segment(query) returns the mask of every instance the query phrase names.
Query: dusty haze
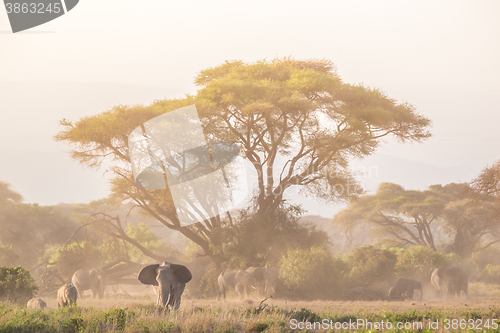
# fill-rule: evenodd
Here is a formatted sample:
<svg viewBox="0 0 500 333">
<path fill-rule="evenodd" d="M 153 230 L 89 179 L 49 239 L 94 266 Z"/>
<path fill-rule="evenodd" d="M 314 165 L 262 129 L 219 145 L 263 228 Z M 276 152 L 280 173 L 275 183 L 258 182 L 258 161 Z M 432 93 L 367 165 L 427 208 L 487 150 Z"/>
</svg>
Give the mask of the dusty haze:
<svg viewBox="0 0 500 333">
<path fill-rule="evenodd" d="M 358 1 L 341 2 L 314 1 L 307 4 L 297 1 L 255 2 L 244 4 L 228 1 L 191 1 L 179 3 L 152 1 L 145 4 L 134 1 L 108 1 L 86 0 L 61 18 L 19 34 L 11 34 L 6 12 L 0 9 L 0 107 L 2 118 L 0 125 L 0 179 L 8 182 L 31 203 L 54 204 L 61 202 L 86 202 L 106 196 L 109 192 L 102 172 L 84 169 L 70 159 L 67 146 L 52 139 L 59 130 L 58 121 L 64 118 L 72 121 L 102 112 L 116 104 L 149 103 L 156 99 L 178 97 L 195 92 L 194 77 L 199 71 L 232 59 L 247 61 L 291 55 L 297 58 L 325 58 L 334 61 L 344 81 L 381 88 L 394 98 L 414 104 L 419 112 L 433 120 L 433 137 L 422 145 L 400 145 L 390 142 L 360 164 L 365 167 L 377 166 L 379 175 L 362 179 L 366 189 L 373 190 L 382 180 L 398 183 L 408 188 L 424 188 L 430 184 L 469 181 L 486 165 L 499 158 L 498 141 L 500 70 L 500 24 L 498 17 L 499 1 L 386 2 Z M 330 217 L 339 207 L 330 207 L 290 193 L 294 202 L 302 203 L 309 213 Z"/>
</svg>

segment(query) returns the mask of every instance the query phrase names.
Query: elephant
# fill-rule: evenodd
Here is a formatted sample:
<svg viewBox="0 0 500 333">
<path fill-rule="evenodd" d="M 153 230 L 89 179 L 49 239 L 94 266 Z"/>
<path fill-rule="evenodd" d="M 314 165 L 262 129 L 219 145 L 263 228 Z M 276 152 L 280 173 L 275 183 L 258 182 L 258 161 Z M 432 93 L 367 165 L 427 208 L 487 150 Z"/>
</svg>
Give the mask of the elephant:
<svg viewBox="0 0 500 333">
<path fill-rule="evenodd" d="M 276 287 L 276 283 L 279 276 L 279 270 L 275 267 L 273 267 L 266 270 L 265 279 L 266 286 L 265 289 L 265 294 L 266 298 L 269 294 L 270 289 L 275 295 L 276 291 L 275 289 Z"/>
<path fill-rule="evenodd" d="M 69 306 L 76 302 L 78 295 L 77 290 L 74 285 L 68 284 L 64 284 L 64 285 L 60 287 L 57 293 L 58 308 L 59 307 L 64 307 Z"/>
<path fill-rule="evenodd" d="M 452 266 L 450 267 L 443 266 L 445 267 L 435 268 L 431 269 L 431 283 L 435 289 L 439 292 L 441 296 L 446 298 L 449 296 L 454 296 L 452 297 L 460 296 L 463 291 L 467 299 L 468 297 L 468 276 L 461 268 Z"/>
<path fill-rule="evenodd" d="M 75 286 L 80 297 L 82 299 L 84 298 L 83 291 L 91 289 L 94 300 L 98 295 L 99 299 L 103 299 L 104 289 L 105 289 L 103 272 L 99 269 L 93 269 L 89 271 L 82 269 L 80 269 L 73 274 L 71 281 L 74 286 Z"/>
<path fill-rule="evenodd" d="M 422 284 L 418 281 L 410 279 L 405 279 L 401 278 L 397 280 L 397 281 L 394 287 L 390 288 L 389 293 L 389 298 L 393 298 L 413 299 L 414 290 L 420 290 L 420 301 L 423 297 Z"/>
<path fill-rule="evenodd" d="M 266 285 L 266 275 L 267 269 L 264 267 L 250 267 L 245 270 L 245 271 L 253 275 L 254 281 L 255 279 L 255 284 L 254 284 L 257 289 L 257 292 L 261 295 L 265 295 Z"/>
<path fill-rule="evenodd" d="M 256 290 L 255 284 L 255 279 L 253 274 L 247 271 L 243 270 L 225 270 L 219 275 L 218 279 L 219 291 L 217 300 L 220 300 L 221 294 L 225 300 L 226 296 L 226 290 L 236 290 L 241 299 L 248 298 L 251 289 Z"/>
<path fill-rule="evenodd" d="M 368 288 L 362 287 L 354 287 L 356 288 L 351 288 L 346 290 L 345 293 L 345 298 L 349 300 L 356 300 L 360 298 L 366 293 L 367 289 Z"/>
<path fill-rule="evenodd" d="M 31 298 L 27 303 L 27 308 L 32 309 L 39 309 L 44 310 L 42 309 L 47 308 L 47 305 L 42 299 L 38 298 Z"/>
<path fill-rule="evenodd" d="M 279 269 L 275 268 L 266 269 L 265 267 L 248 267 L 245 271 L 252 274 L 255 281 L 255 284 L 254 284 L 260 295 L 267 297 L 270 291 L 275 292 L 275 288 L 278 276 L 279 276 Z M 251 288 L 247 288 L 249 292 Z"/>
<path fill-rule="evenodd" d="M 158 286 L 157 306 L 160 303 L 166 307 L 173 307 L 175 311 L 179 308 L 183 291 L 184 293 L 185 285 L 192 279 L 192 275 L 189 269 L 183 265 L 173 264 L 169 262 L 164 262 L 161 264 L 154 264 L 143 267 L 138 276 L 138 279 L 144 284 Z"/>
</svg>

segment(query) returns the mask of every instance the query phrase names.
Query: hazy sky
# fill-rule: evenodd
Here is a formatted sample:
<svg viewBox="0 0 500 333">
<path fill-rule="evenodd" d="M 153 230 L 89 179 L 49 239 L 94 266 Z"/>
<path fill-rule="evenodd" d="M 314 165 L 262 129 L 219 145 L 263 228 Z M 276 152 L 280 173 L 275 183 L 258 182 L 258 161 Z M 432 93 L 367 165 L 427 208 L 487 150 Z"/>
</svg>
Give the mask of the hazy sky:
<svg viewBox="0 0 500 333">
<path fill-rule="evenodd" d="M 303 59 L 324 58 L 332 60 L 344 81 L 381 88 L 390 96 L 414 104 L 419 112 L 433 120 L 432 138 L 420 145 L 399 145 L 389 141 L 373 156 L 357 164 L 363 167 L 375 167 L 378 171 L 362 181 L 369 190 L 382 181 L 398 182 L 408 188 L 422 188 L 432 184 L 471 180 L 486 165 L 500 158 L 500 107 L 500 1 L 254 1 L 245 3 L 234 1 L 177 1 L 82 0 L 73 10 L 60 18 L 22 33 L 11 34 L 5 8 L 0 8 L 0 149 L 0 179 L 8 182 L 30 202 L 53 204 L 61 202 L 85 202 L 106 196 L 108 190 L 102 171 L 84 169 L 70 159 L 67 145 L 54 142 L 52 138 L 61 129 L 57 122 L 63 118 L 72 120 L 102 112 L 113 105 L 147 103 L 157 99 L 182 96 L 197 91 L 192 80 L 200 70 L 234 59 L 249 61 L 287 56 Z M 331 216 L 336 209 L 303 199 L 295 199 L 304 203 L 309 213 Z"/>
</svg>

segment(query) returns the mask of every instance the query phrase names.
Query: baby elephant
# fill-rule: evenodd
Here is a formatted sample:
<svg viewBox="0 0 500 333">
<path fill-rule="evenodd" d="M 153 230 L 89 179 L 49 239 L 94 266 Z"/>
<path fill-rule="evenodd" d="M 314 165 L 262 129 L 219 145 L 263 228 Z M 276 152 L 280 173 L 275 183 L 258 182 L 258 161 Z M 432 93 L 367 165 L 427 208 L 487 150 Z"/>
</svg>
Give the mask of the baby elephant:
<svg viewBox="0 0 500 333">
<path fill-rule="evenodd" d="M 38 298 L 31 298 L 27 303 L 27 308 L 30 309 L 40 309 L 42 310 L 48 306 L 46 304 L 42 299 Z"/>
<path fill-rule="evenodd" d="M 58 307 L 64 307 L 69 306 L 76 302 L 77 298 L 77 290 L 74 285 L 68 284 L 64 284 L 66 285 L 61 286 L 58 291 L 57 294 Z"/>
<path fill-rule="evenodd" d="M 407 279 L 399 278 L 394 287 L 390 288 L 389 293 L 389 297 L 392 298 L 413 299 L 414 290 L 420 290 L 420 300 L 422 300 L 423 295 L 421 282 L 411 279 Z"/>
</svg>

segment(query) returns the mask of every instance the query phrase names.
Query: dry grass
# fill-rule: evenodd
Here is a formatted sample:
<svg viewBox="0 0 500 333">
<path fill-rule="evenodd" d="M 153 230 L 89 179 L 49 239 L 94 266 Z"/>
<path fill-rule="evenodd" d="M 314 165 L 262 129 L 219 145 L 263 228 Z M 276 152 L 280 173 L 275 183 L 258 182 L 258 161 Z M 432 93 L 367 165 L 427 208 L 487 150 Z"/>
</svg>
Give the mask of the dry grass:
<svg viewBox="0 0 500 333">
<path fill-rule="evenodd" d="M 461 319 L 496 318 L 500 316 L 499 302 L 500 298 L 491 296 L 490 291 L 494 288 L 483 285 L 471 284 L 472 297 L 466 301 L 461 300 L 447 301 L 433 300 L 396 302 L 380 301 L 367 302 L 363 301 L 293 301 L 270 299 L 266 301 L 267 307 L 258 311 L 260 300 L 244 301 L 232 299 L 225 301 L 190 299 L 183 300 L 179 311 L 166 311 L 164 307 L 157 307 L 155 295 L 148 289 L 141 289 L 121 295 L 109 296 L 102 300 L 97 300 L 87 297 L 78 301 L 78 307 L 57 309 L 56 299 L 46 299 L 49 309 L 44 312 L 30 311 L 10 306 L 0 305 L 0 332 L 76 332 L 141 332 L 145 333 L 162 332 L 241 332 L 245 331 L 258 332 L 290 332 L 290 319 L 313 322 L 326 319 L 338 322 L 360 319 L 375 321 L 382 320 L 394 322 L 419 321 L 453 318 Z"/>
</svg>

